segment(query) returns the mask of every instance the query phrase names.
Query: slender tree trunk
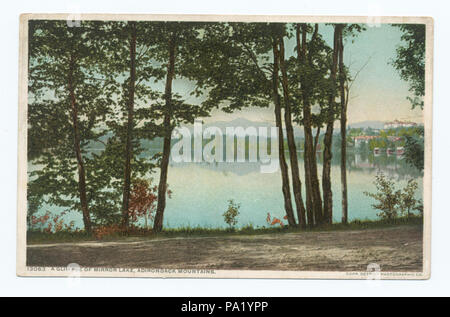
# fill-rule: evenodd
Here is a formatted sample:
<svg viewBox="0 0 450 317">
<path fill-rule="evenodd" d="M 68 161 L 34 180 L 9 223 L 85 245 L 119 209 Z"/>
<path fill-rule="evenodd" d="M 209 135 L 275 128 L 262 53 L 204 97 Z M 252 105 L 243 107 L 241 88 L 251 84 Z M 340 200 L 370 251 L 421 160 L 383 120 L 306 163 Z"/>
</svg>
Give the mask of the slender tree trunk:
<svg viewBox="0 0 450 317">
<path fill-rule="evenodd" d="M 332 145 L 333 127 L 333 123 L 328 121 L 324 138 L 323 163 L 322 184 L 323 196 L 324 223 L 332 223 L 332 200 L 331 177 L 331 162 L 332 156 L 331 149 Z"/>
<path fill-rule="evenodd" d="M 309 227 L 314 227 L 314 219 L 313 200 L 311 178 L 311 172 L 309 156 L 306 139 L 307 128 L 303 122 L 303 128 L 305 132 L 305 136 L 304 149 L 303 153 L 304 161 L 303 165 L 305 170 L 305 202 L 306 206 L 307 222 Z M 299 24 L 296 24 L 297 56 L 298 64 L 302 64 L 307 51 L 303 50 L 302 39 L 303 32 L 302 34 L 303 27 Z M 303 83 L 302 84 L 302 77 L 300 80 L 300 88 L 302 89 L 303 97 L 303 104 L 305 103 L 305 91 Z M 303 106 L 303 113 L 305 110 L 304 104 Z M 305 47 L 306 49 L 306 42 Z"/>
<path fill-rule="evenodd" d="M 278 63 L 279 61 L 279 54 L 277 40 L 273 40 L 273 51 L 274 65 L 272 81 L 272 94 L 274 99 L 276 124 L 278 129 L 279 162 L 281 171 L 282 179 L 282 190 L 284 198 L 284 204 L 289 226 L 296 226 L 296 224 L 292 205 L 290 187 L 289 183 L 288 168 L 284 152 L 284 139 L 282 126 L 281 107 L 281 103 L 280 96 L 278 92 L 278 87 L 279 77 L 278 79 L 279 67 Z"/>
<path fill-rule="evenodd" d="M 335 90 L 337 66 L 338 50 L 338 40 L 341 29 L 341 25 L 336 25 L 334 32 L 334 42 L 332 63 L 330 76 L 331 86 L 331 90 L 329 98 L 329 108 L 327 112 L 327 124 L 324 142 L 323 163 L 322 184 L 323 190 L 324 218 L 324 222 L 328 223 L 332 223 L 332 200 L 331 177 L 332 142 L 333 133 L 335 100 Z"/>
<path fill-rule="evenodd" d="M 134 101 L 135 93 L 136 71 L 136 22 L 128 22 L 128 26 L 130 30 L 129 50 L 130 54 L 130 72 L 129 85 L 128 108 L 127 128 L 125 152 L 124 180 L 123 191 L 122 214 L 122 227 L 128 227 L 129 223 L 129 205 L 131 185 L 131 163 L 133 152 L 132 142 L 133 140 L 134 118 Z"/>
<path fill-rule="evenodd" d="M 279 59 L 282 76 L 282 84 L 284 96 L 285 108 L 285 117 L 286 131 L 290 156 L 292 180 L 294 196 L 299 226 L 303 228 L 306 226 L 306 214 L 302 196 L 302 186 L 299 172 L 297 152 L 295 141 L 294 132 L 292 124 L 292 118 L 287 73 L 285 65 L 285 60 L 284 39 L 280 37 L 279 42 L 280 51 L 279 52 Z"/>
<path fill-rule="evenodd" d="M 319 140 L 321 127 L 319 126 L 318 126 L 316 131 L 316 135 L 314 141 L 314 148 L 313 150 L 315 154 L 317 151 L 317 147 Z"/>
<path fill-rule="evenodd" d="M 321 223 L 323 215 L 322 206 L 322 202 L 319 185 L 317 170 L 317 166 L 316 153 L 314 150 L 314 144 L 312 131 L 311 108 L 308 98 L 304 98 L 304 107 L 303 116 L 304 120 L 305 142 L 305 156 L 307 164 L 305 164 L 305 174 L 308 173 L 310 180 L 313 216 L 314 216 L 314 222 L 316 225 Z"/>
<path fill-rule="evenodd" d="M 88 205 L 87 199 L 86 188 L 86 175 L 84 163 L 81 150 L 80 141 L 80 133 L 78 123 L 78 105 L 76 100 L 74 84 L 73 79 L 73 75 L 75 67 L 75 57 L 71 54 L 70 59 L 68 82 L 68 86 L 70 97 L 71 103 L 72 117 L 72 121 L 74 140 L 74 149 L 76 156 L 77 161 L 78 177 L 78 186 L 80 203 L 82 211 L 84 225 L 86 232 L 91 233 L 92 231 L 92 227 Z"/>
<path fill-rule="evenodd" d="M 317 161 L 317 154 L 314 148 L 314 143 L 313 145 L 313 149 L 311 153 L 311 177 L 313 192 L 314 207 L 314 211 L 316 219 L 316 224 L 323 222 L 323 216 L 322 199 L 320 190 L 320 186 L 318 174 Z M 314 29 L 311 39 L 309 47 L 309 52 L 307 58 L 309 65 L 312 69 L 314 67 L 312 59 L 312 56 L 315 44 L 315 40 L 318 34 L 319 25 L 316 22 Z M 312 135 L 312 121 L 310 129 L 311 131 L 310 142 L 314 142 Z M 304 29 L 304 42 L 306 42 L 306 26 Z M 311 108 L 309 104 L 308 109 L 311 113 Z"/>
<path fill-rule="evenodd" d="M 305 178 L 306 192 L 306 202 L 308 218 L 308 223 L 311 227 L 321 222 L 322 216 L 322 204 L 319 181 L 318 182 L 317 164 L 314 150 L 312 128 L 311 108 L 308 91 L 309 87 L 308 80 L 305 76 L 301 76 L 301 82 L 303 109 L 303 122 L 305 138 L 304 157 Z M 310 67 L 312 66 L 307 56 L 307 27 L 306 23 L 301 25 L 297 25 L 297 56 L 299 63 L 304 65 L 306 67 Z M 318 27 L 316 25 L 311 43 L 314 42 L 314 38 L 317 34 Z"/>
<path fill-rule="evenodd" d="M 340 92 L 341 114 L 340 128 L 341 132 L 341 176 L 342 198 L 342 223 L 347 224 L 348 222 L 348 208 L 347 185 L 346 163 L 347 143 L 346 139 L 347 137 L 346 131 L 347 127 L 347 103 L 345 91 L 345 77 L 344 70 L 343 53 L 344 49 L 343 44 L 343 35 L 341 29 L 339 36 L 339 74 Z"/>
<path fill-rule="evenodd" d="M 314 210 L 316 218 L 316 224 L 323 222 L 323 216 L 322 199 L 320 190 L 320 186 L 318 173 L 317 162 L 317 154 L 315 150 L 314 143 L 313 143 L 311 153 L 311 176 L 313 192 L 314 206 Z M 310 142 L 315 142 L 312 137 L 312 129 L 311 131 Z"/>
<path fill-rule="evenodd" d="M 305 134 L 304 151 L 304 159 L 305 181 L 306 204 L 307 214 L 307 220 L 308 226 L 312 227 L 316 224 L 315 217 L 313 199 L 313 195 L 312 188 L 313 188 L 311 176 L 311 159 L 310 151 L 308 148 L 306 138 L 306 132 L 307 128 L 304 127 Z"/>
<path fill-rule="evenodd" d="M 163 225 L 163 219 L 166 202 L 167 186 L 168 168 L 170 155 L 171 139 L 172 129 L 171 125 L 172 109 L 172 86 L 175 70 L 175 36 L 172 36 L 168 43 L 169 51 L 169 56 L 165 87 L 165 108 L 164 121 L 163 121 L 165 130 L 163 148 L 163 153 L 161 163 L 161 168 L 160 179 L 158 189 L 158 200 L 156 212 L 154 220 L 154 224 L 153 228 L 155 232 L 161 232 Z"/>
</svg>

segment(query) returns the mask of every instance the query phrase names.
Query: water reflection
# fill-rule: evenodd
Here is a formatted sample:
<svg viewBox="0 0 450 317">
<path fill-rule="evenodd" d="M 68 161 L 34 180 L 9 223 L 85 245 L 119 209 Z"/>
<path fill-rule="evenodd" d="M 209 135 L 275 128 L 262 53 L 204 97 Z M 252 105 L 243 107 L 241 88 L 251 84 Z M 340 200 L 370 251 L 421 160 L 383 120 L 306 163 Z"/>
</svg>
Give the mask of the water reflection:
<svg viewBox="0 0 450 317">
<path fill-rule="evenodd" d="M 281 189 L 281 178 L 280 171 L 273 173 L 265 174 L 260 172 L 260 163 L 243 162 L 239 163 L 176 163 L 171 160 L 168 175 L 168 183 L 173 193 L 172 198 L 168 200 L 164 220 L 165 226 L 170 227 L 198 226 L 207 227 L 225 227 L 222 215 L 227 207 L 227 200 L 232 199 L 241 204 L 238 226 L 252 225 L 257 226 L 267 226 L 266 219 L 267 213 L 280 218 L 284 216 L 284 204 Z M 377 156 L 367 152 L 359 152 L 355 153 L 350 151 L 347 155 L 347 169 L 349 209 L 349 219 L 377 219 L 377 211 L 372 208 L 373 200 L 364 195 L 364 191 L 375 192 L 374 177 L 379 171 L 395 179 L 397 185 L 403 187 L 410 178 L 418 179 L 419 187 L 416 198 L 422 198 L 422 177 L 421 172 L 407 164 L 402 157 L 394 155 L 390 156 L 383 154 Z M 334 151 L 331 170 L 333 197 L 333 218 L 335 222 L 340 222 L 341 215 L 340 152 Z M 82 227 L 81 215 L 77 213 L 70 213 L 70 220 L 75 220 L 77 226 Z M 299 152 L 300 177 L 304 181 L 303 153 Z M 322 153 L 317 153 L 318 171 L 320 180 L 322 168 Z M 142 155 L 150 158 L 160 150 L 156 148 L 151 148 Z M 45 205 L 41 209 L 56 212 L 62 210 L 53 206 Z M 160 177 L 158 171 L 151 176 L 156 180 Z"/>
<path fill-rule="evenodd" d="M 379 171 L 392 178 L 399 181 L 414 178 L 418 178 L 422 177 L 422 172 L 407 163 L 403 157 L 398 155 L 391 155 L 383 154 L 375 155 L 372 153 L 364 152 L 362 153 L 347 153 L 347 169 L 348 173 L 357 172 L 362 172 L 375 174 Z M 253 173 L 260 171 L 261 163 L 248 161 L 239 163 L 219 162 L 209 163 L 205 162 L 195 163 L 176 163 L 170 160 L 170 167 L 187 168 L 194 166 L 211 170 L 218 172 L 240 176 Z M 340 166 L 341 162 L 341 157 L 340 153 L 334 153 L 332 159 L 332 167 Z M 322 167 L 323 157 L 321 153 L 317 153 L 316 158 L 320 172 Z M 304 156 L 303 152 L 298 152 L 298 159 L 300 168 L 303 167 Z M 289 165 L 288 152 L 286 152 L 287 164 Z M 156 152 L 151 154 L 153 156 Z"/>
</svg>

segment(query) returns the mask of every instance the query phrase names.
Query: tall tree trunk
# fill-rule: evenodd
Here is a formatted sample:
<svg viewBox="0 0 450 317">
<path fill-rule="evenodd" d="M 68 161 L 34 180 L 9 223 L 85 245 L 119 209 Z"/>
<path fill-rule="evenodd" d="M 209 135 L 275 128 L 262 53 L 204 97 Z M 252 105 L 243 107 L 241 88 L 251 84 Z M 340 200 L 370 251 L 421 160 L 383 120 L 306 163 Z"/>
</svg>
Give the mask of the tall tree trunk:
<svg viewBox="0 0 450 317">
<path fill-rule="evenodd" d="M 122 209 L 122 225 L 127 228 L 129 224 L 129 212 L 128 214 L 130 197 L 131 181 L 131 161 L 133 153 L 132 140 L 133 142 L 134 116 L 134 101 L 135 93 L 136 71 L 136 22 L 127 22 L 130 29 L 129 51 L 130 53 L 130 74 L 129 85 L 128 108 L 126 143 L 125 153 L 126 157 L 125 159 L 124 174 L 123 196 Z"/>
<path fill-rule="evenodd" d="M 341 115 L 340 127 L 341 133 L 341 176 L 342 198 L 342 223 L 347 224 L 348 222 L 348 204 L 347 185 L 346 162 L 347 144 L 346 140 L 347 136 L 346 132 L 347 126 L 347 103 L 345 91 L 345 77 L 344 70 L 343 53 L 344 49 L 343 44 L 343 33 L 341 29 L 339 36 L 339 75 L 340 93 Z"/>
<path fill-rule="evenodd" d="M 313 192 L 314 206 L 314 210 L 316 218 L 316 224 L 323 222 L 323 216 L 322 199 L 320 190 L 320 186 L 318 173 L 317 162 L 317 154 L 315 150 L 314 141 L 312 137 L 312 129 L 311 131 L 310 142 L 313 142 L 312 149 L 310 156 L 311 164 L 311 176 Z"/>
<path fill-rule="evenodd" d="M 281 107 L 281 103 L 280 96 L 278 92 L 278 84 L 279 80 L 278 76 L 279 70 L 279 53 L 277 41 L 274 38 L 273 45 L 273 53 L 274 63 L 272 79 L 272 92 L 275 109 L 276 124 L 278 128 L 279 163 L 281 171 L 282 179 L 282 190 L 284 198 L 284 204 L 288 222 L 289 226 L 296 226 L 296 224 L 292 205 L 290 187 L 289 183 L 288 168 L 284 152 L 284 139 L 282 126 Z"/>
<path fill-rule="evenodd" d="M 307 223 L 309 227 L 313 227 L 315 223 L 314 219 L 313 200 L 312 188 L 311 175 L 311 167 L 309 150 L 307 144 L 309 143 L 306 141 L 308 132 L 307 123 L 305 125 L 305 119 L 303 123 L 305 136 L 304 149 L 304 159 L 305 181 L 306 212 L 307 214 Z M 303 31 L 304 27 L 297 23 L 296 28 L 296 44 L 298 64 L 302 64 L 304 61 L 306 53 L 306 43 L 302 44 Z M 300 85 L 302 90 L 303 100 L 303 112 L 305 113 L 306 109 L 305 108 L 305 102 L 307 99 L 305 92 L 305 88 L 303 82 L 303 77 L 300 73 L 301 78 L 300 81 Z M 303 40 L 304 42 L 306 37 L 304 37 Z"/>
<path fill-rule="evenodd" d="M 310 191 L 312 202 L 311 208 L 312 208 L 314 220 L 314 224 L 320 224 L 322 221 L 322 202 L 319 185 L 317 170 L 317 166 L 316 153 L 314 150 L 314 144 L 312 130 L 311 108 L 308 97 L 304 97 L 304 104 L 303 115 L 304 121 L 305 143 L 305 149 L 304 153 L 305 157 L 305 176 L 307 173 L 309 177 Z"/>
<path fill-rule="evenodd" d="M 82 156 L 80 142 L 80 133 L 78 123 L 78 105 L 76 100 L 74 83 L 73 80 L 73 75 L 75 68 L 75 59 L 74 55 L 70 55 L 70 60 L 68 82 L 68 87 L 70 96 L 72 115 L 72 123 L 74 139 L 74 149 L 76 156 L 77 161 L 78 177 L 78 187 L 80 203 L 82 211 L 84 225 L 86 232 L 91 233 L 92 231 L 92 227 L 90 215 L 88 206 L 86 190 L 86 175 L 83 158 Z"/>
<path fill-rule="evenodd" d="M 328 122 L 326 128 L 324 139 L 323 162 L 322 184 L 323 196 L 324 223 L 332 223 L 332 200 L 331 177 L 331 162 L 332 156 L 331 149 L 332 145 L 333 127 L 333 122 Z"/>
<path fill-rule="evenodd" d="M 165 88 L 165 108 L 164 121 L 163 121 L 165 130 L 163 146 L 163 153 L 161 163 L 161 168 L 160 179 L 158 189 L 158 200 L 153 229 L 156 232 L 161 232 L 163 225 L 163 217 L 166 204 L 167 184 L 168 168 L 170 155 L 171 139 L 172 129 L 171 125 L 172 109 L 172 86 L 175 70 L 175 36 L 172 36 L 169 41 L 168 45 L 169 51 L 169 57 L 167 69 Z"/>
<path fill-rule="evenodd" d="M 308 80 L 305 76 L 301 76 L 301 82 L 303 109 L 303 122 L 305 138 L 304 157 L 305 178 L 306 192 L 306 202 L 308 218 L 308 225 L 313 226 L 321 222 L 322 216 L 322 204 L 319 181 L 318 182 L 317 164 L 314 150 L 312 128 L 311 106 L 310 103 L 308 89 L 309 89 Z M 310 60 L 307 55 L 308 50 L 307 45 L 307 24 L 297 25 L 296 35 L 297 33 L 297 56 L 299 63 L 304 65 L 304 67 L 312 67 Z M 314 38 L 317 34 L 318 26 L 316 25 L 311 43 L 314 43 Z"/>
<path fill-rule="evenodd" d="M 279 42 L 280 51 L 279 52 L 279 59 L 282 76 L 282 83 L 285 106 L 285 111 L 284 113 L 285 117 L 286 131 L 290 156 L 292 180 L 294 196 L 299 226 L 303 228 L 306 226 L 306 214 L 302 196 L 302 186 L 300 178 L 297 153 L 295 142 L 294 132 L 292 124 L 292 118 L 290 101 L 287 71 L 285 65 L 285 60 L 284 39 L 280 37 Z"/>
<path fill-rule="evenodd" d="M 316 137 L 315 135 L 313 150 L 315 154 L 317 151 L 317 147 L 319 140 L 321 127 L 319 126 L 318 125 L 316 132 Z"/>
<path fill-rule="evenodd" d="M 323 164 L 322 183 L 323 190 L 324 218 L 324 222 L 328 223 L 332 223 L 332 200 L 331 177 L 332 142 L 333 133 L 335 100 L 335 90 L 337 66 L 338 50 L 338 40 L 341 29 L 341 25 L 336 25 L 334 32 L 334 41 L 332 63 L 330 76 L 331 90 L 329 97 L 329 107 L 327 113 L 327 122 L 326 131 L 324 139 Z"/>
<path fill-rule="evenodd" d="M 310 159 L 311 161 L 311 176 L 313 192 L 314 207 L 314 211 L 316 219 L 316 224 L 323 222 L 323 216 L 322 199 L 320 190 L 320 186 L 318 174 L 317 161 L 317 154 L 313 143 L 313 148 Z M 308 59 L 309 67 L 313 68 L 314 67 L 312 59 L 312 55 L 314 50 L 315 42 L 318 32 L 319 25 L 316 22 L 314 29 L 311 39 L 309 47 L 307 61 Z M 306 26 L 303 34 L 304 42 L 306 42 Z M 311 125 L 311 131 L 310 142 L 314 142 L 312 135 L 312 123 Z M 308 109 L 311 113 L 311 108 L 309 104 Z"/>
</svg>

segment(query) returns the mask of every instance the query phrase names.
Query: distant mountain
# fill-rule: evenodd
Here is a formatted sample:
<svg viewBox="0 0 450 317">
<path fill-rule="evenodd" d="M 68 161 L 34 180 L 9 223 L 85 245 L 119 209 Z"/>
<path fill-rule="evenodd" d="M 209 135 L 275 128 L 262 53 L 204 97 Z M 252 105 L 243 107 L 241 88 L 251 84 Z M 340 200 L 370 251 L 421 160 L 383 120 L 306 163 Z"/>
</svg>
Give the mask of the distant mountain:
<svg viewBox="0 0 450 317">
<path fill-rule="evenodd" d="M 222 121 L 210 122 L 203 125 L 203 129 L 210 127 L 216 127 L 221 130 L 224 135 L 227 127 L 241 127 L 245 129 L 249 127 L 254 127 L 257 129 L 261 127 L 268 128 L 275 127 L 275 123 L 260 121 L 253 121 L 243 118 L 237 118 L 230 121 Z M 294 128 L 294 133 L 296 137 L 303 137 L 304 133 L 303 132 L 303 128 L 296 126 Z M 194 128 L 194 125 L 185 125 L 192 133 Z M 285 126 L 284 129 L 285 131 Z M 286 137 L 286 132 L 285 135 Z"/>
<path fill-rule="evenodd" d="M 349 128 L 362 128 L 366 129 L 370 127 L 370 128 L 375 129 L 383 129 L 384 127 L 385 122 L 379 121 L 363 121 L 361 122 L 360 122 L 348 124 Z"/>
<path fill-rule="evenodd" d="M 209 127 L 217 127 L 224 131 L 228 127 L 242 127 L 244 128 L 253 127 L 257 128 L 262 127 L 270 127 L 274 126 L 273 124 L 269 122 L 265 122 L 253 121 L 243 118 L 237 118 L 230 121 L 218 121 L 206 124 L 203 124 L 204 128 Z"/>
</svg>

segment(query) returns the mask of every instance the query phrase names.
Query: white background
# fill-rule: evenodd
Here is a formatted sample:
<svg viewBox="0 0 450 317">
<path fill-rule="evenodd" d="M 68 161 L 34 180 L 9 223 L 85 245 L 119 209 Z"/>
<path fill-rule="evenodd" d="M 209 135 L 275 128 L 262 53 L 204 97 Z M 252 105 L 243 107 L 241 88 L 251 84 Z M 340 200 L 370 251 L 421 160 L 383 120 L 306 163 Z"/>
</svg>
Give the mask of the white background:
<svg viewBox="0 0 450 317">
<path fill-rule="evenodd" d="M 7 296 L 78 296 L 263 296 L 427 296 L 450 295 L 450 235 L 449 180 L 450 156 L 448 137 L 449 130 L 450 106 L 448 100 L 449 81 L 450 23 L 450 6 L 448 1 L 390 0 L 377 1 L 345 0 L 305 0 L 270 0 L 245 1 L 241 0 L 213 1 L 182 0 L 178 1 L 128 0 L 115 2 L 111 0 L 95 1 L 2 1 L 1 20 L 1 53 L 0 158 L 1 177 L 0 185 L 0 295 Z M 427 281 L 385 281 L 379 282 L 359 281 L 295 280 L 239 280 L 149 279 L 83 279 L 78 283 L 69 283 L 67 278 L 18 278 L 15 273 L 16 257 L 16 207 L 18 68 L 19 13 L 60 13 L 64 12 L 100 13 L 215 14 L 265 14 L 288 15 L 373 15 L 396 16 L 432 16 L 435 21 L 434 69 L 433 168 L 432 265 L 431 279 Z"/>
</svg>

